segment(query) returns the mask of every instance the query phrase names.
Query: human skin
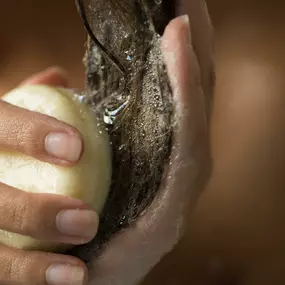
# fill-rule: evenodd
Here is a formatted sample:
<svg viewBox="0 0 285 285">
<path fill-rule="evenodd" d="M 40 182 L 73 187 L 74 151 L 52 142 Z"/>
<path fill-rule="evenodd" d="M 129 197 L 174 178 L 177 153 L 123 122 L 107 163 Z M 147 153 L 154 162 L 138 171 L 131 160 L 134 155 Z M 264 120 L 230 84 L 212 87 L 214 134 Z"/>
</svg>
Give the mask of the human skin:
<svg viewBox="0 0 285 285">
<path fill-rule="evenodd" d="M 166 176 L 156 199 L 144 216 L 139 219 L 135 225 L 124 233 L 114 236 L 103 255 L 98 259 L 94 260 L 88 279 L 86 268 L 79 260 L 67 256 L 34 252 L 25 252 L 1 246 L 0 264 L 4 264 L 0 273 L 0 282 L 7 284 L 46 284 L 46 273 L 54 272 L 54 268 L 47 270 L 53 264 L 69 264 L 68 269 L 74 269 L 74 278 L 68 282 L 62 279 L 60 284 L 78 284 L 80 275 L 84 273 L 84 283 L 89 280 L 89 284 L 108 284 L 111 279 L 113 284 L 134 284 L 148 272 L 178 241 L 183 231 L 183 219 L 188 206 L 194 203 L 200 190 L 204 186 L 209 170 L 209 155 L 207 127 L 206 104 L 209 98 L 204 96 L 205 85 L 202 81 L 200 72 L 212 74 L 212 70 L 205 70 L 199 66 L 205 55 L 196 56 L 192 46 L 194 42 L 191 36 L 189 17 L 183 17 L 171 22 L 167 28 L 162 41 L 162 49 L 164 54 L 173 92 L 177 119 L 171 163 L 166 170 Z M 55 197 L 51 195 L 41 195 L 37 196 L 1 185 L 2 196 L 6 198 L 2 202 L 1 210 L 6 210 L 5 221 L 0 222 L 1 228 L 8 230 L 30 235 L 40 239 L 44 238 L 78 244 L 82 242 L 82 238 L 61 235 L 55 227 L 56 215 L 63 209 L 79 209 L 91 211 L 89 206 L 77 201 L 63 197 Z M 53 131 L 66 133 L 76 138 L 74 145 L 80 148 L 82 142 L 79 134 L 74 129 L 51 118 L 23 110 L 1 102 L 0 109 L 2 121 L 0 125 L 0 147 L 18 151 L 48 162 L 68 166 L 76 163 L 80 156 L 80 151 L 76 150 L 77 155 L 69 156 L 70 152 L 57 152 L 57 157 L 48 154 L 44 148 L 45 136 Z M 63 74 L 57 70 L 51 70 L 27 80 L 24 84 L 34 84 L 41 83 L 65 86 L 66 84 Z M 98 220 L 93 212 L 93 223 L 88 220 L 81 232 L 87 231 L 91 228 L 97 228 Z M 120 253 L 128 251 L 133 258 L 121 258 Z M 83 241 L 87 242 L 94 236 L 94 232 Z M 130 272 L 129 266 L 133 266 L 133 274 L 120 274 Z M 55 276 L 48 276 L 48 281 L 54 281 Z M 44 219 L 46 227 L 38 227 Z M 65 270 L 65 276 L 68 280 L 71 275 Z M 140 246 L 143 240 L 145 247 Z M 202 11 L 206 13 L 205 6 Z M 38 205 L 33 207 L 28 205 Z"/>
<path fill-rule="evenodd" d="M 103 285 L 108 284 L 117 285 L 121 284 L 128 285 L 137 284 L 166 253 L 170 252 L 180 239 L 183 233 L 185 218 L 195 203 L 207 180 L 210 169 L 209 142 L 207 119 L 207 111 L 210 105 L 213 80 L 212 42 L 212 30 L 205 3 L 200 1 L 193 1 L 191 5 L 180 9 L 189 11 L 190 17 L 184 17 L 176 19 L 169 24 L 162 39 L 162 49 L 171 83 L 176 110 L 177 125 L 175 129 L 174 144 L 171 156 L 171 162 L 166 170 L 165 177 L 155 201 L 131 228 L 114 236 L 108 244 L 100 257 L 93 260 L 90 270 L 90 284 L 96 284 Z M 203 38 L 199 37 L 199 30 L 205 34 Z"/>
<path fill-rule="evenodd" d="M 93 210 L 91 206 L 75 199 L 56 195 L 27 193 L 0 183 L 1 198 L 0 203 L 0 228 L 9 231 L 31 236 L 41 240 L 60 242 L 77 245 L 88 242 L 95 236 L 98 226 L 98 216 Z M 20 152 L 33 157 L 42 161 L 67 167 L 74 165 L 80 159 L 83 144 L 81 136 L 74 128 L 47 116 L 21 109 L 4 102 L 0 100 L 0 149 Z M 46 271 L 52 266 L 69 264 L 69 268 L 76 272 L 87 280 L 87 271 L 85 265 L 78 259 L 62 255 L 51 254 L 40 252 L 31 252 L 14 249 L 0 245 L 0 262 L 1 266 L 0 275 L 0 284 L 47 284 Z M 67 87 L 67 78 L 65 72 L 57 68 L 51 68 L 24 81 L 21 85 L 30 84 L 45 84 L 63 87 Z M 77 235 L 64 233 L 61 229 L 57 227 L 59 215 L 66 214 L 68 210 L 73 210 L 69 219 L 75 219 L 70 226 L 82 233 Z M 61 142 L 65 150 L 57 146 L 57 151 L 52 153 L 46 150 L 46 137 L 52 133 L 68 135 L 66 139 Z"/>
<path fill-rule="evenodd" d="M 285 236 L 284 227 L 284 190 L 285 186 L 284 173 L 285 152 L 284 143 L 284 98 L 285 87 L 284 82 L 285 63 L 284 58 L 285 41 L 284 18 L 285 6 L 284 1 L 228 0 L 208 0 L 209 8 L 215 29 L 217 83 L 214 98 L 214 108 L 212 120 L 212 144 L 213 170 L 210 181 L 200 198 L 196 208 L 188 218 L 186 234 L 177 248 L 160 263 L 143 284 L 186 285 L 226 285 L 238 284 L 254 285 L 285 284 L 284 253 Z"/>
<path fill-rule="evenodd" d="M 204 192 L 193 215 L 187 215 L 187 231 L 182 241 L 173 253 L 167 257 L 148 279 L 146 284 L 183 284 L 206 285 L 215 283 L 222 284 L 231 284 L 231 278 L 244 279 L 241 283 L 257 285 L 272 284 L 274 277 L 278 279 L 275 283 L 282 283 L 284 258 L 283 254 L 284 250 L 283 195 L 284 181 L 281 177 L 284 160 L 283 116 L 284 72 L 284 21 L 280 21 L 284 14 L 283 1 L 271 1 L 265 4 L 266 1 L 238 0 L 227 1 L 221 0 L 209 0 L 209 10 L 213 13 L 217 39 L 217 71 L 218 75 L 213 122 L 213 138 L 214 172 L 211 180 Z M 33 63 L 20 60 L 20 65 L 33 65 L 38 69 L 45 66 L 47 62 L 40 66 L 41 53 L 36 58 Z M 75 73 L 72 78 L 72 83 L 78 87 L 79 83 L 74 84 L 76 77 L 83 78 Z M 84 35 L 80 39 L 72 37 L 76 44 L 84 41 Z M 274 156 L 274 161 L 267 150 L 270 145 Z M 54 53 L 50 58 L 55 62 L 60 62 Z M 209 47 L 209 41 L 202 45 L 204 49 Z M 183 5 L 191 5 L 190 1 L 185 0 Z M 45 41 L 43 47 L 51 49 Z M 242 9 L 247 16 L 245 22 Z M 14 64 L 18 64 L 19 58 L 17 57 Z M 83 51 L 77 55 L 79 60 Z M 244 24 L 238 29 L 239 22 Z M 188 12 L 195 14 L 195 9 Z M 40 36 L 42 28 L 38 27 Z M 62 62 L 70 69 L 69 64 Z M 248 153 L 246 158 L 241 154 Z M 75 22 L 76 17 L 69 22 Z M 19 54 L 23 47 L 21 43 Z M 76 54 L 69 57 L 74 59 Z M 29 45 L 26 49 L 32 50 Z M 29 6 L 28 1 L 24 5 Z M 68 6 L 64 2 L 63 7 Z"/>
</svg>

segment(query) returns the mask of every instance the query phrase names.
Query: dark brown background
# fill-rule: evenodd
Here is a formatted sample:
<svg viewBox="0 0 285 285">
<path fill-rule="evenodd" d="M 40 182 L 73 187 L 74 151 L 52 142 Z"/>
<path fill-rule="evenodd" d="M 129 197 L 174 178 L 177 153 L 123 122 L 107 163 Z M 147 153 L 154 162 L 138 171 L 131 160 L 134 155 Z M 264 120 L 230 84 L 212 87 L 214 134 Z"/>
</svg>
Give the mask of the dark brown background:
<svg viewBox="0 0 285 285">
<path fill-rule="evenodd" d="M 212 132 L 214 169 L 210 182 L 193 214 L 189 215 L 187 234 L 175 251 L 160 264 L 146 281 L 147 285 L 161 284 L 170 285 L 177 284 L 210 285 L 239 284 L 246 285 L 285 284 L 285 178 L 284 174 L 285 152 L 284 144 L 285 106 L 285 82 L 284 78 L 285 60 L 285 3 L 281 0 L 262 1 L 252 0 L 208 0 L 209 9 L 216 31 L 217 82 Z M 64 66 L 70 73 L 74 87 L 83 87 L 83 67 L 81 63 L 84 50 L 85 34 L 73 2 L 69 0 L 60 0 L 40 1 L 26 0 L 24 1 L 2 1 L 0 12 L 1 21 L 0 30 L 0 94 L 15 86 L 28 75 L 55 64 Z"/>
</svg>

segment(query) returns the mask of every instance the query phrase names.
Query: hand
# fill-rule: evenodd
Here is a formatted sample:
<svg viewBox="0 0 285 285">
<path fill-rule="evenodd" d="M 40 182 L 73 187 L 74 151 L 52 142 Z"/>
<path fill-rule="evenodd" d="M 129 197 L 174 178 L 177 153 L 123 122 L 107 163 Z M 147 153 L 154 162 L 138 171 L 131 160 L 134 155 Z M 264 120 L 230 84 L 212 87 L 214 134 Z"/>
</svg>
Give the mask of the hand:
<svg viewBox="0 0 285 285">
<path fill-rule="evenodd" d="M 166 172 L 166 178 L 155 200 L 142 217 L 140 217 L 132 227 L 114 236 L 98 258 L 94 259 L 91 266 L 89 284 L 100 285 L 110 284 L 115 285 L 133 285 L 138 283 L 164 255 L 172 250 L 179 240 L 183 232 L 183 222 L 188 210 L 192 209 L 202 188 L 207 181 L 210 168 L 209 143 L 207 122 L 206 118 L 209 110 L 213 85 L 212 36 L 212 31 L 205 3 L 193 0 L 186 3 L 183 7 L 190 15 L 190 24 L 187 17 L 175 19 L 168 25 L 162 40 L 162 47 L 172 87 L 174 100 L 176 107 L 177 126 L 175 130 L 174 143 L 171 158 L 171 162 Z"/>
<path fill-rule="evenodd" d="M 88 242 L 94 238 L 98 224 L 98 215 L 92 211 L 91 207 L 77 200 L 57 195 L 27 193 L 0 183 L 0 229 L 33 237 L 37 239 L 77 245 Z M 80 134 L 73 128 L 55 119 L 38 113 L 34 113 L 8 104 L 0 100 L 0 149 L 19 152 L 43 161 L 64 166 L 74 165 L 80 157 L 82 152 L 82 139 Z M 69 256 L 38 252 L 32 252 L 15 249 L 0 245 L 0 284 L 34 285 L 39 284 L 61 285 L 68 284 L 83 284 L 83 280 L 87 281 L 87 269 L 81 261 Z M 67 87 L 67 81 L 63 72 L 57 69 L 50 69 L 27 80 L 22 84 L 46 84 Z M 46 136 L 54 133 L 62 133 L 61 140 L 47 140 Z M 64 222 L 64 228 L 59 227 Z"/>
</svg>

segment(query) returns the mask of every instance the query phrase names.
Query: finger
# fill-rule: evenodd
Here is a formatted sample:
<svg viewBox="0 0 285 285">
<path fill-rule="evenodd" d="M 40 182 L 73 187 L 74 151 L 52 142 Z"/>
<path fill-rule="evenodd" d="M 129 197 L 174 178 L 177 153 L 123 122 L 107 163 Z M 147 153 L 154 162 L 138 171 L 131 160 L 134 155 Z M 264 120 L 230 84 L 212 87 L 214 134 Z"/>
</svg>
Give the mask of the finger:
<svg viewBox="0 0 285 285">
<path fill-rule="evenodd" d="M 180 177 L 181 181 L 185 180 L 184 185 L 187 185 L 185 196 L 177 191 L 177 204 L 179 199 L 183 199 L 183 196 L 193 203 L 196 201 L 196 197 L 200 192 L 207 180 L 211 166 L 210 161 L 210 154 L 209 139 L 204 91 L 202 87 L 201 69 L 194 49 L 189 19 L 188 15 L 172 21 L 167 28 L 162 41 L 162 48 L 166 61 L 167 68 L 173 92 L 173 98 L 175 102 L 176 109 L 177 125 L 174 136 L 174 146 L 172 155 L 175 159 L 172 164 L 175 172 L 171 177 Z M 180 181 L 170 180 L 166 183 L 176 183 Z M 190 186 L 192 191 L 187 191 Z M 178 186 L 173 185 L 174 189 Z M 171 61 L 166 59 L 172 58 Z"/>
<path fill-rule="evenodd" d="M 87 269 L 83 263 L 75 258 L 67 256 L 37 252 L 32 252 L 18 250 L 1 245 L 0 246 L 0 284 L 3 285 L 83 285 L 87 283 L 88 275 Z"/>
<path fill-rule="evenodd" d="M 28 193 L 8 186 L 0 183 L 0 217 L 6 217 L 0 219 L 0 228 L 7 231 L 33 237 L 39 240 L 69 244 L 84 244 L 92 240 L 95 236 L 97 232 L 99 221 L 98 215 L 92 210 L 90 206 L 78 200 L 63 196 L 57 195 Z"/>
<path fill-rule="evenodd" d="M 69 84 L 68 78 L 67 76 L 67 72 L 61 68 L 57 67 L 52 67 L 40 73 L 34 75 L 27 79 L 28 80 L 23 81 L 21 85 L 30 85 L 41 84 L 59 87 L 67 88 Z"/>
<path fill-rule="evenodd" d="M 173 97 L 176 108 L 176 124 L 174 140 L 174 145 L 171 156 L 171 161 L 165 174 L 165 178 L 155 199 L 151 205 L 137 221 L 135 225 L 113 237 L 99 258 L 93 261 L 90 279 L 92 284 L 102 285 L 112 283 L 115 277 L 115 284 L 123 284 L 128 285 L 137 284 L 162 257 L 171 250 L 179 240 L 182 233 L 185 210 L 189 207 L 189 201 L 192 205 L 196 201 L 199 184 L 199 172 L 208 159 L 206 123 L 206 115 L 203 92 L 198 61 L 192 48 L 189 21 L 183 17 L 172 21 L 166 29 L 162 42 L 162 47 L 173 91 Z M 126 272 L 133 272 L 133 274 L 126 274 Z"/>
<path fill-rule="evenodd" d="M 83 149 L 83 141 L 79 132 L 74 128 L 54 118 L 38 113 L 29 111 L 9 104 L 0 100 L 0 149 L 19 152 L 42 161 L 66 166 L 75 164 L 81 157 Z"/>
<path fill-rule="evenodd" d="M 165 59 L 173 93 L 173 98 L 175 105 L 176 123 L 175 136 L 175 140 L 179 147 L 179 152 L 186 154 L 185 158 L 199 154 L 199 149 L 205 149 L 200 144 L 207 141 L 207 127 L 205 107 L 205 101 L 201 77 L 201 70 L 192 42 L 189 19 L 189 16 L 183 16 L 172 21 L 168 26 L 162 40 L 162 49 Z M 198 157 L 194 160 L 201 161 Z"/>
<path fill-rule="evenodd" d="M 191 31 L 193 47 L 197 57 L 200 68 L 202 85 L 204 93 L 206 99 L 208 115 L 210 116 L 211 110 L 213 89 L 215 80 L 215 72 L 213 56 L 214 45 L 213 36 L 213 30 L 211 22 L 206 4 L 204 0 L 191 0 L 187 1 L 179 1 L 178 10 L 177 8 L 179 14 L 188 14 L 190 18 L 191 24 Z"/>
</svg>

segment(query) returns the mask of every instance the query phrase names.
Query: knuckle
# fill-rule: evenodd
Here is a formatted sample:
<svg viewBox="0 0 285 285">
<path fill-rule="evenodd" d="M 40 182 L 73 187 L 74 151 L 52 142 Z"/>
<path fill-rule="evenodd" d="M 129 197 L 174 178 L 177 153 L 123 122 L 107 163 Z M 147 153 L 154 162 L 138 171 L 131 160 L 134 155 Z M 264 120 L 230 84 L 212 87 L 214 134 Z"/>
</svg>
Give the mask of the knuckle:
<svg viewBox="0 0 285 285">
<path fill-rule="evenodd" d="M 18 280 L 20 275 L 21 275 L 23 268 L 20 266 L 22 257 L 19 258 L 15 257 L 11 259 L 10 262 L 7 263 L 6 268 L 6 279 L 11 280 L 9 281 L 14 281 L 14 282 Z"/>
<path fill-rule="evenodd" d="M 12 254 L 12 256 L 7 256 L 7 259 L 4 264 L 1 271 L 1 280 L 8 282 L 17 282 L 20 278 L 23 273 L 24 270 L 22 265 L 20 264 L 25 264 L 25 262 L 23 262 L 23 257 L 16 255 Z"/>
<path fill-rule="evenodd" d="M 44 260 L 40 257 L 31 253 L 27 253 L 19 251 L 15 253 L 13 253 L 6 258 L 8 259 L 5 263 L 3 270 L 1 270 L 1 279 L 0 283 L 5 280 L 7 283 L 18 284 L 28 284 L 32 282 L 32 284 L 38 283 L 36 279 L 40 279 L 41 272 L 38 270 L 36 274 L 35 268 L 39 269 L 39 260 Z"/>
<path fill-rule="evenodd" d="M 17 197 L 18 201 L 14 204 L 18 205 L 13 209 L 11 218 L 12 220 L 12 224 L 14 228 L 19 230 L 22 234 L 27 235 L 29 235 L 30 231 L 30 225 L 34 222 L 30 220 L 34 217 L 30 213 L 33 208 L 33 205 L 29 194 L 25 193 L 24 193 Z"/>
<path fill-rule="evenodd" d="M 40 194 L 34 193 L 28 193 L 24 192 L 17 196 L 13 208 L 11 212 L 11 219 L 12 227 L 19 233 L 23 235 L 29 236 L 40 239 L 45 238 L 49 235 L 53 234 L 54 224 L 54 212 L 58 212 L 57 207 L 58 209 L 57 202 L 58 197 L 44 196 Z"/>
<path fill-rule="evenodd" d="M 23 142 L 21 144 L 23 149 L 26 154 L 31 155 L 37 154 L 40 150 L 41 149 L 40 142 L 40 137 L 39 133 L 41 129 L 38 124 L 36 119 L 30 121 L 27 126 L 23 132 L 22 136 L 18 139 Z"/>
</svg>

